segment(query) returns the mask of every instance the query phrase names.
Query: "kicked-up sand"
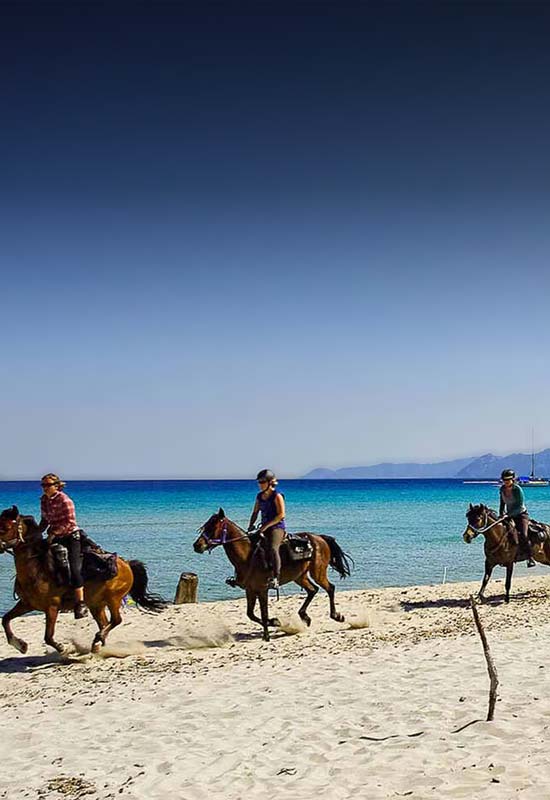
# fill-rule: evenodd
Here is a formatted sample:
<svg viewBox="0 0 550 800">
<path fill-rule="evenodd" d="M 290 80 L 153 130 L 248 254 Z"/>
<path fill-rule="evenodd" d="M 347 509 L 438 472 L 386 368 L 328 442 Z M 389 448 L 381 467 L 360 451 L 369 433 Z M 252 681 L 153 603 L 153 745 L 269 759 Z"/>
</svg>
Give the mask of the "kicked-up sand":
<svg viewBox="0 0 550 800">
<path fill-rule="evenodd" d="M 73 643 L 74 653 L 65 661 L 43 645 L 43 616 L 30 616 L 14 621 L 15 632 L 30 643 L 27 655 L 20 655 L 3 641 L 0 646 L 0 701 L 2 708 L 0 798 L 64 800 L 160 800 L 345 798 L 388 799 L 466 798 L 539 800 L 550 797 L 550 573 L 515 580 L 511 604 L 502 603 L 503 581 L 489 584 L 490 601 L 479 609 L 500 679 L 494 722 L 486 722 L 489 682 L 485 657 L 467 599 L 479 583 L 337 592 L 337 606 L 347 617 L 343 625 L 329 620 L 327 597 L 319 593 L 311 606 L 312 626 L 304 630 L 295 617 L 301 598 L 287 595 L 270 605 L 285 627 L 263 643 L 260 628 L 246 619 L 244 600 L 176 606 L 156 617 L 130 608 L 100 657 L 88 653 L 95 626 L 90 620 L 75 622 L 70 614 L 60 616 L 57 639 Z"/>
</svg>

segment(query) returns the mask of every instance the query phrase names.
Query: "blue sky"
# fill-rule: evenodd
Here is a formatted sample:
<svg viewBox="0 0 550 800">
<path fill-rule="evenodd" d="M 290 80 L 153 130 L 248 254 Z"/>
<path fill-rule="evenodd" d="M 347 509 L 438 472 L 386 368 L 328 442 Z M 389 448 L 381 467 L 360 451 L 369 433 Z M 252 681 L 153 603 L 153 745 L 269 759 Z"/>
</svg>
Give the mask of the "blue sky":
<svg viewBox="0 0 550 800">
<path fill-rule="evenodd" d="M 35 477 L 50 469 L 68 477 L 248 477 L 265 465 L 290 478 L 316 468 L 530 450 L 532 428 L 538 450 L 550 445 L 549 379 L 550 131 L 550 9 L 539 3 L 267 4 L 171 4 L 4 4 L 0 56 L 6 123 L 0 132 L 3 160 L 0 190 L 2 283 L 2 476 Z"/>
</svg>

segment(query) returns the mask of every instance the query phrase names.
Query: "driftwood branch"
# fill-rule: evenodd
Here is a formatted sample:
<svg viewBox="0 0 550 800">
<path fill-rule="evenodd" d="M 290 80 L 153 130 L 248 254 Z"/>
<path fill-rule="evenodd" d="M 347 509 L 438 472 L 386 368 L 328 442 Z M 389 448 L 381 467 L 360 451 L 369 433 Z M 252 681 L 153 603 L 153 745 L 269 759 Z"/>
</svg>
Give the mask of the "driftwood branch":
<svg viewBox="0 0 550 800">
<path fill-rule="evenodd" d="M 494 716 L 494 711 L 497 697 L 498 677 L 497 672 L 490 650 L 484 629 L 479 616 L 475 599 L 471 594 L 470 601 L 476 626 L 482 642 L 490 680 L 489 703 L 488 710 L 487 721 L 492 721 Z"/>
</svg>

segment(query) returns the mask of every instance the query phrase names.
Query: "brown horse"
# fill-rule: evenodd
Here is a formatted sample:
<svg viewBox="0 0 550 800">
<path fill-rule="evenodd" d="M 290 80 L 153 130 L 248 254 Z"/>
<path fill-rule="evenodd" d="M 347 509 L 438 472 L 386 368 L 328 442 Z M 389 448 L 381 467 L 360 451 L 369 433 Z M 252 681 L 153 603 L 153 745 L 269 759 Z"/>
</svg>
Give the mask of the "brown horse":
<svg viewBox="0 0 550 800">
<path fill-rule="evenodd" d="M 263 640 L 270 641 L 268 626 L 275 626 L 279 624 L 276 618 L 268 618 L 268 582 L 271 575 L 259 553 L 246 532 L 224 515 L 224 511 L 220 508 L 218 513 L 212 515 L 200 529 L 200 534 L 193 546 L 196 553 L 203 553 L 222 545 L 236 572 L 236 584 L 245 589 L 247 598 L 247 614 L 249 618 L 263 627 Z M 331 618 L 339 622 L 344 622 L 344 616 L 336 611 L 334 599 L 335 587 L 328 579 L 327 574 L 328 565 L 332 567 L 343 577 L 350 575 L 350 559 L 332 537 L 307 533 L 299 533 L 300 537 L 307 537 L 313 548 L 313 555 L 308 560 L 292 561 L 283 557 L 280 584 L 295 582 L 306 591 L 307 597 L 298 612 L 301 619 L 309 626 L 312 622 L 306 610 L 318 591 L 318 585 L 325 589 L 329 597 Z M 254 612 L 257 600 L 260 605 L 261 618 L 257 617 Z"/>
<path fill-rule="evenodd" d="M 498 565 L 506 567 L 505 596 L 505 601 L 509 602 L 514 563 L 528 559 L 528 555 L 525 549 L 518 542 L 518 536 L 515 526 L 511 520 L 504 518 L 499 518 L 496 512 L 484 505 L 470 505 L 466 515 L 468 526 L 463 534 L 464 542 L 469 543 L 481 533 L 485 538 L 485 571 L 478 597 L 483 601 L 484 593 L 494 567 Z M 536 526 L 537 532 L 544 535 L 543 541 L 533 542 L 533 557 L 540 563 L 550 565 L 550 526 L 530 520 L 530 535 L 532 526 Z"/>
<path fill-rule="evenodd" d="M 19 600 L 13 608 L 5 614 L 2 620 L 8 643 L 22 653 L 27 652 L 28 644 L 13 634 L 11 623 L 13 619 L 34 610 L 43 611 L 46 616 L 45 642 L 60 653 L 66 652 L 66 646 L 54 640 L 55 626 L 59 611 L 72 609 L 74 604 L 73 590 L 56 582 L 48 565 L 48 548 L 33 517 L 20 515 L 16 506 L 0 513 L 0 552 L 11 552 L 15 558 L 16 576 L 16 590 Z M 96 653 L 105 642 L 110 631 L 122 622 L 120 610 L 122 600 L 128 593 L 139 607 L 155 612 L 163 609 L 166 604 L 159 596 L 147 592 L 147 575 L 144 565 L 138 561 L 127 562 L 117 556 L 117 575 L 106 581 L 89 581 L 84 586 L 85 601 L 99 627 L 92 644 L 92 651 Z M 105 612 L 109 608 L 109 619 Z"/>
</svg>

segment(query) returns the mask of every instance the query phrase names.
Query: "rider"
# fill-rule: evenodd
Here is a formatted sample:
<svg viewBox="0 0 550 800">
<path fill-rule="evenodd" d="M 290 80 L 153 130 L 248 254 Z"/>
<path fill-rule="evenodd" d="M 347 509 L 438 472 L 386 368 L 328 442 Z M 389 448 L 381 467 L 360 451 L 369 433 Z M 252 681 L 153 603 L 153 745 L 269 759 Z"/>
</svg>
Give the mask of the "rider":
<svg viewBox="0 0 550 800">
<path fill-rule="evenodd" d="M 269 583 L 269 588 L 278 589 L 280 580 L 281 562 L 279 549 L 286 535 L 285 519 L 285 507 L 284 496 L 275 489 L 278 482 L 274 473 L 268 469 L 262 469 L 257 476 L 257 480 L 260 490 L 256 497 L 248 528 L 248 532 L 253 530 L 257 516 L 261 511 L 261 526 L 257 532 L 265 534 L 270 547 L 273 576 Z"/>
<path fill-rule="evenodd" d="M 81 550 L 80 531 L 76 521 L 75 508 L 74 504 L 70 497 L 62 491 L 65 484 L 56 474 L 48 473 L 42 477 L 41 482 L 43 493 L 41 500 L 41 517 L 39 528 L 42 533 L 48 527 L 48 544 L 61 544 L 67 548 L 71 575 L 71 584 L 74 590 L 75 603 L 74 610 L 74 615 L 76 619 L 84 618 L 89 612 L 84 602 L 83 583 L 81 572 L 82 555 Z"/>
<path fill-rule="evenodd" d="M 504 469 L 501 474 L 502 485 L 500 489 L 500 500 L 499 515 L 501 518 L 504 514 L 512 520 L 526 547 L 528 554 L 527 567 L 533 567 L 537 566 L 533 556 L 532 545 L 529 538 L 528 533 L 529 516 L 525 505 L 523 489 L 516 483 L 516 476 L 514 471 L 510 469 Z"/>
</svg>

